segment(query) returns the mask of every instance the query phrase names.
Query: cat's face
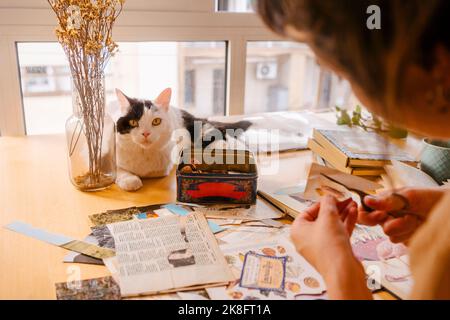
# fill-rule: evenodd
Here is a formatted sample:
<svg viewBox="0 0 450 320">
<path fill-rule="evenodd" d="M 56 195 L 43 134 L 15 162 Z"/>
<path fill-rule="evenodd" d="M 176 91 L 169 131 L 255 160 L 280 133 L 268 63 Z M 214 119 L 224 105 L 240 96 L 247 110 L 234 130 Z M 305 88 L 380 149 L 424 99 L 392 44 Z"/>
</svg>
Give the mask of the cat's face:
<svg viewBox="0 0 450 320">
<path fill-rule="evenodd" d="M 170 102 L 171 90 L 166 88 L 155 101 L 143 100 L 129 98 L 123 94 L 120 90 L 115 90 L 121 107 L 122 115 L 117 122 L 117 130 L 120 135 L 129 139 L 143 148 L 150 148 L 164 144 L 170 139 L 172 131 L 172 127 L 168 111 Z"/>
</svg>

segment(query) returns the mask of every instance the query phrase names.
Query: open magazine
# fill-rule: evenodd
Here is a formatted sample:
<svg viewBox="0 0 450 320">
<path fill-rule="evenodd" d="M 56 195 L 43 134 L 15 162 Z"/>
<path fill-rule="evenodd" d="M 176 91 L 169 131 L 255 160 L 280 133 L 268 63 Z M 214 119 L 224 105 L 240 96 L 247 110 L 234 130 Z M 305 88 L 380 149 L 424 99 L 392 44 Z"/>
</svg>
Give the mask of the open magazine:
<svg viewBox="0 0 450 320">
<path fill-rule="evenodd" d="M 234 278 L 203 215 L 199 213 L 192 213 L 185 216 L 175 215 L 153 219 L 124 221 L 107 225 L 114 239 L 116 256 L 105 260 L 105 264 L 110 270 L 113 276 L 118 283 L 123 297 L 170 292 L 222 284 L 231 282 Z"/>
</svg>

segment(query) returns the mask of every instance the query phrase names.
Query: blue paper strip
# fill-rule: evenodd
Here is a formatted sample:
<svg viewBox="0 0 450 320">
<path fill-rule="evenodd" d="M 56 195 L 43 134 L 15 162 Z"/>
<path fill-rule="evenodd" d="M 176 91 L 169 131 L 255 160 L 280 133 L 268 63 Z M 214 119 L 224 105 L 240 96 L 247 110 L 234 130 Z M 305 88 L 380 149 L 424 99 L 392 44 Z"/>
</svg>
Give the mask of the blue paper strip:
<svg viewBox="0 0 450 320">
<path fill-rule="evenodd" d="M 49 243 L 54 245 L 59 246 L 63 245 L 75 240 L 75 239 L 68 237 L 63 235 L 50 233 L 44 230 L 36 228 L 30 225 L 19 221 L 15 221 L 5 226 L 5 228 L 18 233 Z"/>
<path fill-rule="evenodd" d="M 209 226 L 211 230 L 214 234 L 217 233 L 221 232 L 225 230 L 227 229 L 223 227 L 222 227 L 215 223 L 210 221 L 208 221 Z"/>
<path fill-rule="evenodd" d="M 180 216 L 185 216 L 192 212 L 178 205 L 174 204 L 168 204 L 163 206 L 163 207 L 167 209 L 173 213 Z M 214 234 L 223 231 L 227 229 L 225 228 L 224 228 L 213 222 L 208 221 L 209 226 L 211 230 Z"/>
<path fill-rule="evenodd" d="M 191 211 L 188 210 L 182 207 L 175 204 L 166 204 L 168 205 L 164 205 L 163 207 L 169 210 L 173 213 L 180 216 L 184 216 L 188 215 Z"/>
<path fill-rule="evenodd" d="M 140 213 L 136 215 L 137 219 L 147 219 L 147 213 Z"/>
</svg>

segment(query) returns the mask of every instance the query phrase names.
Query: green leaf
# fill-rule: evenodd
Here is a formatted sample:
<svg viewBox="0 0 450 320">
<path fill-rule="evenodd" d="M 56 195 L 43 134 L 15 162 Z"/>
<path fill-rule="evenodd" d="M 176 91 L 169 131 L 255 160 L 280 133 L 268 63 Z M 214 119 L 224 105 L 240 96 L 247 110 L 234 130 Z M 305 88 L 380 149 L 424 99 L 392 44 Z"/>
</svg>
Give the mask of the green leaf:
<svg viewBox="0 0 450 320">
<path fill-rule="evenodd" d="M 362 109 L 360 105 L 357 105 L 355 111 L 354 112 L 361 115 L 362 111 Z"/>
<path fill-rule="evenodd" d="M 351 118 L 350 117 L 346 110 L 341 110 L 340 112 L 340 116 L 338 116 L 337 120 L 337 124 L 340 125 L 346 125 L 351 126 L 352 124 Z"/>
<path fill-rule="evenodd" d="M 391 137 L 397 139 L 403 139 L 407 137 L 408 135 L 408 131 L 404 129 L 395 127 L 393 126 L 389 126 L 387 134 Z"/>
<path fill-rule="evenodd" d="M 355 112 L 353 112 L 352 123 L 354 125 L 361 125 L 361 115 Z"/>
</svg>

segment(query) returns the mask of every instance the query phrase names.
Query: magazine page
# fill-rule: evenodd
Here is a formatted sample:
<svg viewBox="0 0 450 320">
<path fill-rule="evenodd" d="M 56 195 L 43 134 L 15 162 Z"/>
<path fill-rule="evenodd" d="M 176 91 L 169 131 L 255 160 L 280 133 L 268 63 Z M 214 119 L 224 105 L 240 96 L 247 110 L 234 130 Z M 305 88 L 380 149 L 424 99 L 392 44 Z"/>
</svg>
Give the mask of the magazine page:
<svg viewBox="0 0 450 320">
<path fill-rule="evenodd" d="M 122 296 L 130 296 L 148 294 L 179 288 L 232 281 L 233 277 L 212 233 L 209 228 L 206 220 L 202 214 L 194 213 L 186 216 L 171 216 L 154 219 L 125 221 L 108 225 L 115 242 L 118 278 Z"/>
</svg>

